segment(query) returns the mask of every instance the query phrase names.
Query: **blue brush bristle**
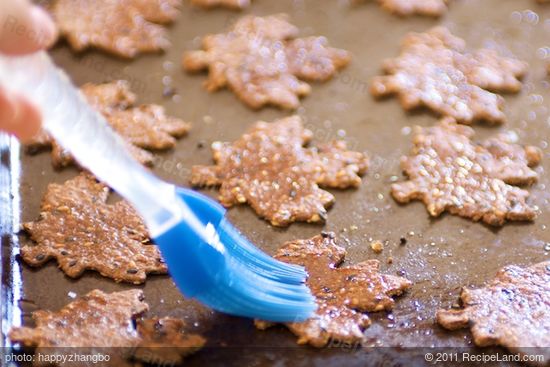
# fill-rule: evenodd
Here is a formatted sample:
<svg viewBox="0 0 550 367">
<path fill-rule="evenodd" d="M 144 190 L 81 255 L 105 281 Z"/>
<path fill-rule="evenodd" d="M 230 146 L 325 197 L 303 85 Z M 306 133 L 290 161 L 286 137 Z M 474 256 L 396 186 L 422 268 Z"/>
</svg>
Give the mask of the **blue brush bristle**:
<svg viewBox="0 0 550 367">
<path fill-rule="evenodd" d="M 200 300 L 218 310 L 235 315 L 253 317 L 265 320 L 280 322 L 291 321 L 301 321 L 308 318 L 316 310 L 316 305 L 308 287 L 304 284 L 289 284 L 267 278 L 262 275 L 250 270 L 247 266 L 235 259 L 230 258 L 223 276 L 215 286 L 197 297 Z"/>
<path fill-rule="evenodd" d="M 275 260 L 271 257 L 260 250 L 251 243 L 225 218 L 225 209 L 216 202 L 201 194 L 191 190 L 178 188 L 177 193 L 193 211 L 201 222 L 205 225 L 212 222 L 217 228 L 218 234 L 227 251 L 237 258 L 247 263 L 249 267 L 254 268 L 265 276 L 275 280 L 298 284 L 303 283 L 307 275 L 304 269 L 298 266 L 283 263 Z"/>
<path fill-rule="evenodd" d="M 184 295 L 195 298 L 213 309 L 230 314 L 278 322 L 288 322 L 301 321 L 310 317 L 317 307 L 314 298 L 305 283 L 307 274 L 303 268 L 275 260 L 257 248 L 244 237 L 224 218 L 225 210 L 218 204 L 206 197 L 190 190 L 178 189 L 178 194 L 204 226 L 211 229 L 211 235 L 207 238 L 193 230 L 186 221 L 182 221 L 163 234 L 153 239 L 159 247 L 174 280 Z"/>
<path fill-rule="evenodd" d="M 257 248 L 252 244 L 241 234 L 237 230 L 230 222 L 224 219 L 218 227 L 218 233 L 221 241 L 229 252 L 236 258 L 246 263 L 251 267 L 255 268 L 257 272 L 268 278 L 289 283 L 300 284 L 305 281 L 307 274 L 303 268 L 298 266 L 281 262 L 274 259 Z"/>
</svg>

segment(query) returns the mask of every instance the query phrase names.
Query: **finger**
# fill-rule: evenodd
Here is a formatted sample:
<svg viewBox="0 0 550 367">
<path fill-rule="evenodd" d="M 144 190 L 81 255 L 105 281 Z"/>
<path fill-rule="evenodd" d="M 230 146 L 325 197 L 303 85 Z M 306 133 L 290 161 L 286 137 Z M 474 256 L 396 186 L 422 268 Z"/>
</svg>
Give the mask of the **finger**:
<svg viewBox="0 0 550 367">
<path fill-rule="evenodd" d="M 39 132 L 41 124 L 41 115 L 37 108 L 24 98 L 16 95 L 8 95 L 0 90 L 0 129 L 14 135 L 23 141 L 30 139 Z"/>
<path fill-rule="evenodd" d="M 15 55 L 30 53 L 49 47 L 57 39 L 57 31 L 54 23 L 48 14 L 42 9 L 33 5 L 27 0 L 0 0 L 0 52 Z"/>
</svg>

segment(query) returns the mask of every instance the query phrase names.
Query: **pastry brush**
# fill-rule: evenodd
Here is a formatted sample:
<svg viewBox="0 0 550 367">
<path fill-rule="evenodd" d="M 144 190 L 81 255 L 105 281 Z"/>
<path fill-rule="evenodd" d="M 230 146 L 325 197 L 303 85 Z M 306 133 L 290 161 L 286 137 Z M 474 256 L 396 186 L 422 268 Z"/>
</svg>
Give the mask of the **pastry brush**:
<svg viewBox="0 0 550 367">
<path fill-rule="evenodd" d="M 61 69 L 57 68 L 45 51 L 21 57 L 0 56 L 0 85 L 7 90 L 24 96 L 34 103 L 41 111 L 44 129 L 85 168 L 131 203 L 142 217 L 154 242 L 158 247 L 168 267 L 169 272 L 180 290 L 186 297 L 193 298 L 216 310 L 230 314 L 280 322 L 299 321 L 310 317 L 316 308 L 316 303 L 305 283 L 307 274 L 303 268 L 275 260 L 258 249 L 243 236 L 225 217 L 225 209 L 212 199 L 191 190 L 175 186 L 158 178 L 136 161 L 127 150 L 123 141 L 112 129 L 102 115 L 89 106 L 84 97 Z"/>
</svg>

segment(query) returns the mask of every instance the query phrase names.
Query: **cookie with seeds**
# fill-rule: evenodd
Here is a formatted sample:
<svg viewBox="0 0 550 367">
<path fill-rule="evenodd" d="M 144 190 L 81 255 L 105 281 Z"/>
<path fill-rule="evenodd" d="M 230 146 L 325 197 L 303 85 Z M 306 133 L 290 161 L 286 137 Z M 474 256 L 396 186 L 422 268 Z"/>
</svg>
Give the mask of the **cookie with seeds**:
<svg viewBox="0 0 550 367">
<path fill-rule="evenodd" d="M 251 5 L 251 0 L 191 0 L 191 3 L 194 5 L 206 8 L 224 7 L 232 9 L 241 10 L 246 8 Z"/>
<path fill-rule="evenodd" d="M 504 122 L 503 98 L 493 92 L 518 92 L 521 87 L 520 79 L 527 71 L 527 64 L 514 58 L 502 56 L 493 49 L 480 49 L 473 52 L 468 51 L 463 40 L 454 36 L 445 27 L 437 27 L 425 33 L 411 33 L 405 37 L 401 49 L 401 55 L 397 58 L 386 60 L 383 65 L 384 76 L 377 76 L 371 83 L 371 94 L 376 97 L 398 96 L 402 107 L 409 110 L 424 106 L 442 116 L 451 117 L 463 124 L 470 124 L 477 120 L 497 124 Z"/>
<path fill-rule="evenodd" d="M 177 139 L 186 135 L 190 128 L 190 124 L 179 119 L 166 115 L 164 108 L 159 105 L 144 105 L 134 106 L 137 97 L 130 91 L 129 83 L 121 80 L 103 84 L 86 84 L 82 86 L 81 90 L 91 105 L 105 116 L 108 122 L 115 131 L 123 137 L 131 154 L 141 163 L 147 165 L 153 165 L 153 155 L 147 150 L 165 150 L 174 147 Z M 62 147 L 43 130 L 26 145 L 29 153 L 36 153 L 51 148 L 52 163 L 58 169 L 74 164 L 74 160 L 70 153 Z"/>
<path fill-rule="evenodd" d="M 9 333 L 9 339 L 13 342 L 29 347 L 36 347 L 35 354 L 45 356 L 66 355 L 68 346 L 73 351 L 84 356 L 91 353 L 96 353 L 108 354 L 110 358 L 109 365 L 114 366 L 132 366 L 126 361 L 131 355 L 131 348 L 140 342 L 140 338 L 133 324 L 134 319 L 149 309 L 141 290 L 132 290 L 110 293 L 105 293 L 96 289 L 68 304 L 56 312 L 39 310 L 32 314 L 36 327 L 13 327 Z M 63 366 L 80 366 L 82 362 L 67 362 Z"/>
<path fill-rule="evenodd" d="M 536 216 L 535 208 L 527 202 L 529 192 L 515 185 L 528 185 L 536 182 L 538 175 L 533 169 L 541 160 L 541 150 L 532 146 L 523 147 L 515 143 L 515 135 L 504 133 L 479 143 L 472 141 L 474 132 L 470 127 L 457 124 L 453 119 L 445 118 L 436 126 L 425 128 L 417 128 L 413 141 L 414 146 L 410 156 L 401 158 L 401 166 L 409 181 L 392 184 L 391 188 L 394 199 L 400 203 L 407 203 L 413 200 L 420 200 L 424 202 L 430 215 L 436 217 L 445 211 L 476 221 L 481 221 L 494 226 L 501 226 L 507 221 L 532 221 Z"/>
<path fill-rule="evenodd" d="M 476 345 L 481 346 L 500 345 L 523 355 L 542 355 L 545 359 L 541 365 L 550 361 L 550 354 L 548 350 L 550 343 L 550 262 L 546 261 L 529 267 L 507 266 L 500 270 L 492 281 L 482 288 L 476 289 L 463 289 L 461 295 L 462 309 L 443 310 L 437 311 L 437 321 L 440 325 L 449 330 L 455 330 L 463 328 L 470 328 Z"/>
<path fill-rule="evenodd" d="M 283 262 L 304 266 L 309 275 L 306 282 L 316 299 L 318 308 L 314 316 L 305 321 L 285 324 L 298 338 L 298 344 L 309 344 L 316 347 L 324 347 L 331 339 L 351 344 L 360 343 L 364 341 L 363 331 L 371 324 L 370 319 L 366 313 L 393 309 L 394 301 L 392 297 L 400 295 L 408 289 L 412 283 L 404 278 L 380 273 L 378 260 L 369 260 L 353 265 L 342 267 L 346 253 L 345 249 L 336 244 L 335 235 L 331 233 L 324 233 L 306 240 L 299 240 L 287 242 L 279 249 L 274 257 Z M 263 321 L 255 321 L 256 326 L 262 330 L 274 324 Z"/>
<path fill-rule="evenodd" d="M 23 227 L 35 243 L 24 245 L 21 249 L 21 258 L 30 266 L 41 266 L 49 260 L 55 258 L 60 268 L 70 277 L 75 278 L 81 276 L 86 269 L 93 270 L 118 282 L 143 283 L 148 273 L 167 274 L 167 268 L 156 246 L 151 243 L 144 224 L 132 207 L 126 201 L 119 201 L 114 204 L 107 204 L 109 189 L 103 184 L 98 182 L 88 174 L 83 173 L 62 184 L 49 184 L 42 202 L 40 220 L 24 223 Z"/>
<path fill-rule="evenodd" d="M 351 57 L 347 51 L 330 47 L 326 38 L 322 37 L 297 38 L 299 32 L 297 27 L 289 23 L 287 15 L 282 14 L 262 17 L 249 15 L 239 19 L 227 33 L 214 34 L 204 37 L 202 50 L 189 52 L 184 55 L 183 66 L 186 71 L 193 72 L 208 70 L 209 76 L 205 84 L 206 89 L 212 92 L 228 86 L 248 107 L 257 109 L 269 104 L 286 109 L 296 109 L 300 104 L 299 98 L 309 94 L 311 87 L 304 81 L 326 81 L 349 63 Z"/>
<path fill-rule="evenodd" d="M 132 359 L 158 365 L 167 365 L 171 363 L 180 363 L 186 355 L 194 353 L 204 345 L 205 341 L 201 336 L 186 333 L 184 320 L 168 318 L 135 319 L 148 310 L 149 306 L 145 301 L 142 290 L 134 290 L 106 293 L 96 289 L 70 303 L 56 312 L 39 310 L 32 314 L 36 327 L 15 327 L 10 330 L 9 337 L 11 341 L 29 347 L 36 347 L 35 354 L 50 359 L 58 355 L 66 355 L 68 349 L 83 357 L 100 353 L 109 357 L 106 363 L 100 365 L 119 366 L 134 366 Z M 66 361 L 62 366 L 82 366 L 82 361 Z"/>
<path fill-rule="evenodd" d="M 268 220 L 275 226 L 286 226 L 295 221 L 318 222 L 326 218 L 327 209 L 334 201 L 333 195 L 319 187 L 342 189 L 359 186 L 361 182 L 360 175 L 364 174 L 367 168 L 367 159 L 364 154 L 347 150 L 345 141 L 337 141 L 315 148 L 307 146 L 312 137 L 312 132 L 304 128 L 300 117 L 292 116 L 272 123 L 257 122 L 239 139 L 232 143 L 214 142 L 212 146 L 215 166 L 196 166 L 192 168 L 191 183 L 195 186 L 220 186 L 219 200 L 226 207 L 247 203 L 254 209 L 259 216 Z"/>
<path fill-rule="evenodd" d="M 168 317 L 160 318 L 142 319 L 137 321 L 137 330 L 140 340 L 132 357 L 138 360 L 153 365 L 171 366 L 180 365 L 186 356 L 194 353 L 202 348 L 207 341 L 201 336 L 196 334 L 189 334 L 186 330 L 186 326 L 184 320 Z"/>
<path fill-rule="evenodd" d="M 382 8 L 393 14 L 401 16 L 420 15 L 434 17 L 439 17 L 446 13 L 448 6 L 448 0 L 378 0 Z"/>
<path fill-rule="evenodd" d="M 52 15 L 57 24 L 61 37 L 65 38 L 73 50 L 79 52 L 91 47 L 100 49 L 117 56 L 128 58 L 133 58 L 140 53 L 157 52 L 167 49 L 170 45 L 164 24 L 172 22 L 179 15 L 180 0 L 99 0 L 90 2 L 86 0 L 55 0 L 50 7 Z"/>
</svg>

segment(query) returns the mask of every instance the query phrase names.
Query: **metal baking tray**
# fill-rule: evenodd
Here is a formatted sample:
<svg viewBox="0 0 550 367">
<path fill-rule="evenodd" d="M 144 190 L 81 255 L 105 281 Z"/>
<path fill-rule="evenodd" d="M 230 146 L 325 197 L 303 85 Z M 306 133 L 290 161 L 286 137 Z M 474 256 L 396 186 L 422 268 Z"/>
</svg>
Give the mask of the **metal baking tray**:
<svg viewBox="0 0 550 367">
<path fill-rule="evenodd" d="M 22 153 L 14 139 L 1 138 L 0 184 L 2 188 L 0 222 L 2 233 L 2 342 L 7 347 L 6 333 L 13 324 L 30 323 L 30 312 L 39 309 L 56 310 L 71 301 L 69 291 L 81 296 L 97 287 L 107 292 L 141 287 L 151 308 L 149 315 L 183 317 L 193 331 L 201 332 L 208 340 L 207 348 L 186 359 L 185 365 L 381 365 L 424 365 L 421 352 L 416 360 L 406 353 L 422 347 L 473 347 L 469 331 L 447 332 L 434 323 L 434 314 L 438 308 L 448 308 L 457 302 L 461 286 L 479 286 L 493 277 L 498 269 L 507 264 L 527 265 L 550 259 L 547 245 L 550 241 L 549 175 L 545 174 L 549 166 L 550 116 L 545 99 L 550 98 L 550 84 L 546 74 L 544 58 L 549 54 L 550 6 L 537 5 L 535 0 L 451 0 L 450 12 L 439 20 L 419 17 L 399 18 L 386 13 L 372 0 L 354 6 L 341 1 L 297 0 L 256 0 L 250 9 L 240 12 L 219 9 L 210 11 L 193 8 L 185 0 L 180 18 L 169 30 L 173 46 L 162 55 L 143 55 L 132 61 L 120 60 L 94 50 L 75 56 L 62 41 L 50 53 L 78 84 L 124 79 L 129 80 L 142 103 L 161 103 L 170 114 L 195 123 L 189 136 L 180 140 L 174 150 L 156 155 L 155 174 L 187 187 L 191 165 L 211 163 L 210 145 L 214 140 L 234 141 L 255 121 L 281 118 L 291 113 L 273 108 L 252 111 L 238 101 L 234 94 L 226 90 L 210 94 L 201 86 L 206 75 L 188 75 L 181 70 L 182 51 L 198 48 L 201 35 L 223 31 L 238 17 L 246 13 L 262 15 L 286 12 L 305 35 L 325 35 L 333 46 L 350 50 L 353 56 L 352 63 L 330 82 L 313 85 L 313 91 L 296 112 L 304 118 L 306 126 L 314 132 L 314 144 L 337 138 L 346 139 L 351 149 L 367 152 L 371 163 L 363 184 L 356 190 L 335 191 L 336 201 L 325 225 L 294 224 L 284 229 L 271 227 L 246 206 L 229 209 L 229 217 L 237 227 L 262 249 L 272 254 L 286 240 L 312 237 L 323 230 L 335 231 L 348 251 L 347 263 L 354 263 L 369 259 L 379 259 L 385 272 L 392 274 L 403 273 L 414 282 L 413 288 L 398 300 L 392 313 L 372 313 L 373 324 L 364 332 L 368 341 L 363 348 L 332 347 L 320 350 L 296 345 L 296 337 L 282 326 L 259 332 L 250 320 L 214 313 L 195 302 L 183 299 L 168 276 L 150 276 L 143 286 L 119 284 L 88 271 L 78 280 L 67 278 L 54 261 L 34 270 L 17 260 L 18 247 L 30 240 L 17 232 L 19 223 L 38 218 L 40 201 L 48 183 L 62 182 L 78 173 L 72 168 L 57 172 L 52 169 L 48 152 L 33 157 Z M 432 126 L 438 118 L 426 111 L 406 114 L 395 99 L 376 101 L 368 94 L 368 82 L 379 73 L 382 60 L 398 55 L 400 41 L 407 32 L 426 30 L 439 24 L 447 26 L 472 48 L 488 45 L 500 47 L 531 63 L 521 94 L 505 96 L 508 122 L 500 127 L 475 124 L 477 138 L 483 138 L 509 128 L 517 133 L 521 143 L 539 146 L 544 153 L 539 182 L 531 188 L 531 199 L 541 210 L 534 223 L 512 223 L 498 229 L 449 215 L 430 220 L 423 204 L 417 202 L 401 207 L 388 195 L 391 180 L 402 179 L 398 158 L 411 149 L 411 126 Z M 371 239 L 385 241 L 385 250 L 376 255 L 369 247 Z M 163 97 L 163 90 L 175 87 L 175 96 Z M 471 352 L 505 352 L 499 348 L 484 350 L 476 348 Z M 407 239 L 406 245 L 400 245 L 401 236 Z M 215 197 L 216 190 L 204 190 Z"/>
</svg>

